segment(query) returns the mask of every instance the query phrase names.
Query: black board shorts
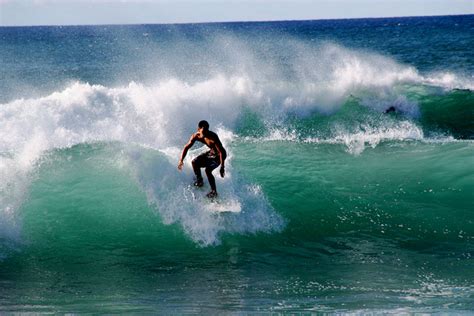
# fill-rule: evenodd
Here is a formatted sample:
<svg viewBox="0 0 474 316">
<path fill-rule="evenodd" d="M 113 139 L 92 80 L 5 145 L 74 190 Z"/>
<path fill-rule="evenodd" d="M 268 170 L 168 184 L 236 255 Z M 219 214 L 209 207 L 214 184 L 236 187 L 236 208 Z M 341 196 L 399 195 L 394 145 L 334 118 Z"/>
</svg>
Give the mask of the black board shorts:
<svg viewBox="0 0 474 316">
<path fill-rule="evenodd" d="M 220 165 L 220 160 L 219 155 L 216 154 L 211 151 L 207 151 L 193 159 L 193 164 L 194 164 L 201 168 L 208 168 L 212 170 L 216 168 Z"/>
</svg>

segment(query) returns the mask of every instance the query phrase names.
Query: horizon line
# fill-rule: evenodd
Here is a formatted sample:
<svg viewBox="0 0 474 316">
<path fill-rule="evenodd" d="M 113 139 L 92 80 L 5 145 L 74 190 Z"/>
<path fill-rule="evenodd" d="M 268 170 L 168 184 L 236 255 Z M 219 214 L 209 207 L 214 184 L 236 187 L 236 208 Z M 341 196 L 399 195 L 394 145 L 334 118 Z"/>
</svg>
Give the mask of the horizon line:
<svg viewBox="0 0 474 316">
<path fill-rule="evenodd" d="M 329 18 L 307 19 L 291 19 L 259 20 L 240 20 L 218 21 L 187 22 L 166 22 L 162 23 L 156 22 L 132 23 L 125 23 L 85 24 L 53 24 L 11 25 L 0 25 L 1 28 L 16 27 L 67 27 L 90 26 L 132 26 L 155 25 L 191 25 L 214 24 L 250 23 L 267 23 L 290 22 L 330 21 L 347 20 L 389 19 L 412 18 L 448 17 L 467 16 L 474 16 L 474 12 L 472 13 L 468 13 L 441 15 L 417 15 L 395 16 L 362 17 L 340 18 Z"/>
</svg>

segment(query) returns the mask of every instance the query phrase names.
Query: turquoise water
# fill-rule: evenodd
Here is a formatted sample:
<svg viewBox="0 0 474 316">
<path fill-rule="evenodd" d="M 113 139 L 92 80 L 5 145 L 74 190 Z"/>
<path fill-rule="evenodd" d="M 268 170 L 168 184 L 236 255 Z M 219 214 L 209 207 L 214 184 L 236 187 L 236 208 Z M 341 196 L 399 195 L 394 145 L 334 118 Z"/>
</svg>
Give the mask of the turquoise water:
<svg viewBox="0 0 474 316">
<path fill-rule="evenodd" d="M 163 26 L 0 28 L 2 62 L 6 75 L 0 81 L 3 102 L 0 107 L 0 311 L 5 312 L 195 313 L 300 312 L 406 313 L 426 312 L 469 313 L 473 310 L 474 198 L 474 96 L 472 92 L 472 51 L 472 16 L 456 17 Z M 204 196 L 209 188 L 193 189 L 190 159 L 204 149 L 196 148 L 189 153 L 183 173 L 175 169 L 181 148 L 202 118 L 208 119 L 229 152 L 226 178 L 217 178 L 219 204 L 210 203 Z"/>
</svg>

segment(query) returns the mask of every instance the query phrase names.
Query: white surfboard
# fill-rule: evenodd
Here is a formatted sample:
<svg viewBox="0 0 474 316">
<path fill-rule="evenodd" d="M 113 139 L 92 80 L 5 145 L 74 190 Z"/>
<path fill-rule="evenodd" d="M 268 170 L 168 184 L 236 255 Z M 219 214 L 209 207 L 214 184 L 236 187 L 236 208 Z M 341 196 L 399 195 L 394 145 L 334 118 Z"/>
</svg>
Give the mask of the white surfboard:
<svg viewBox="0 0 474 316">
<path fill-rule="evenodd" d="M 205 209 L 211 212 L 216 213 L 240 213 L 241 211 L 241 205 L 239 201 L 232 199 L 229 200 L 218 198 L 209 202 L 205 207 Z"/>
</svg>

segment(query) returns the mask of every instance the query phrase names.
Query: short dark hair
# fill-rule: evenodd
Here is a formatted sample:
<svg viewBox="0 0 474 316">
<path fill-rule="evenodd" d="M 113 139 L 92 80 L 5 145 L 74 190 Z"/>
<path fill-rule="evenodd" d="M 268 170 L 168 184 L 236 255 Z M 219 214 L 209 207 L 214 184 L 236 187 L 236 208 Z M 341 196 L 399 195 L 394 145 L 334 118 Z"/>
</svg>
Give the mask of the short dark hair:
<svg viewBox="0 0 474 316">
<path fill-rule="evenodd" d="M 202 120 L 198 123 L 198 127 L 200 128 L 204 128 L 206 130 L 210 129 L 209 128 L 209 124 L 206 120 Z"/>
</svg>

